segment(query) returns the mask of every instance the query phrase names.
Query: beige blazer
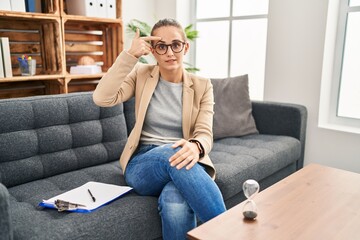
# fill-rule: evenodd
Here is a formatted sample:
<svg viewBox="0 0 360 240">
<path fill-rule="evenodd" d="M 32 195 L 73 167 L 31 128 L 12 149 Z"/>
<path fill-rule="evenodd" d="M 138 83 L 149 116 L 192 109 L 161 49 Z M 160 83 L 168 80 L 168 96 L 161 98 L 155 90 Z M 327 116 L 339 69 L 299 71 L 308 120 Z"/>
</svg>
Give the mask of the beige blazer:
<svg viewBox="0 0 360 240">
<path fill-rule="evenodd" d="M 96 88 L 93 94 L 94 102 L 98 105 L 104 107 L 109 107 L 126 101 L 135 96 L 135 113 L 136 123 L 130 134 L 120 159 L 120 164 L 125 174 L 127 164 L 138 145 L 146 112 L 153 93 L 159 80 L 159 67 L 155 65 L 143 64 L 138 64 L 138 59 L 124 51 L 118 57 L 113 65 L 102 78 Z M 213 141 L 212 129 L 213 121 L 213 108 L 214 102 L 212 85 L 210 80 L 193 75 L 184 70 L 183 75 L 183 100 L 182 119 L 183 139 L 196 139 L 204 146 L 205 156 L 198 161 L 205 166 L 210 176 L 215 179 L 215 169 L 208 155 L 212 147 Z"/>
</svg>

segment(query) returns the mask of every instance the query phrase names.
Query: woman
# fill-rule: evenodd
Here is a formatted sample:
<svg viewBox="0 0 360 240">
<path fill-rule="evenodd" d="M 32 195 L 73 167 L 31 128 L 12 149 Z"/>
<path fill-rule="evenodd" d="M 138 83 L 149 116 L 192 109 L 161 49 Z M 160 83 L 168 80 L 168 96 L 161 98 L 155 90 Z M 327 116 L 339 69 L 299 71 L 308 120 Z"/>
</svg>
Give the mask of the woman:
<svg viewBox="0 0 360 240">
<path fill-rule="evenodd" d="M 213 92 L 211 82 L 207 79 L 198 77 L 186 72 L 183 67 L 183 58 L 190 48 L 182 27 L 179 23 L 172 19 L 164 19 L 156 23 L 153 28 L 150 37 L 140 37 L 138 29 L 132 43 L 130 49 L 121 53 L 113 65 L 100 81 L 93 95 L 95 103 L 101 106 L 111 106 L 126 101 L 135 95 L 135 108 L 136 122 L 120 159 L 120 163 L 124 173 L 126 182 L 140 195 L 159 196 L 159 211 L 162 221 L 163 239 L 185 239 L 187 232 L 196 226 L 196 215 L 203 223 L 220 214 L 226 210 L 220 190 L 212 179 L 215 175 L 215 170 L 208 156 L 212 146 Z M 147 65 L 138 63 L 138 57 L 152 53 L 157 61 L 158 65 Z"/>
</svg>

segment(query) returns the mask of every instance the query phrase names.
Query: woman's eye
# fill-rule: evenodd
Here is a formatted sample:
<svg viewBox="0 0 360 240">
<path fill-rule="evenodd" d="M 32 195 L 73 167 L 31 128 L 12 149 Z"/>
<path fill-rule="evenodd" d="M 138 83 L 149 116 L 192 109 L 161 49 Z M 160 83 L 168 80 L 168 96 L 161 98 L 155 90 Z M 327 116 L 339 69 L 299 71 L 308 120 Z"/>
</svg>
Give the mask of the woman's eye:
<svg viewBox="0 0 360 240">
<path fill-rule="evenodd" d="M 176 49 L 180 48 L 181 44 L 176 42 L 174 43 L 172 43 L 172 48 Z"/>
<path fill-rule="evenodd" d="M 166 49 L 166 45 L 164 44 L 161 44 L 157 45 L 157 47 L 159 50 L 163 50 Z"/>
</svg>

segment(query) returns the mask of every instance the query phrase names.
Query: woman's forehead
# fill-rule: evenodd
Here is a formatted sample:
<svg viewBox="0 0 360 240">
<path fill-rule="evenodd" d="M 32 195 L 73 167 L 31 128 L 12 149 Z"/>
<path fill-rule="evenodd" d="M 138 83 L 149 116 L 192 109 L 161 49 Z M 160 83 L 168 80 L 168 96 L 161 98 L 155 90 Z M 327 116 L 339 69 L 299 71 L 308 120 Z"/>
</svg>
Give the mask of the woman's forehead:
<svg viewBox="0 0 360 240">
<path fill-rule="evenodd" d="M 158 36 L 162 38 L 161 40 L 163 41 L 184 40 L 183 38 L 182 29 L 172 26 L 164 26 L 157 29 L 153 32 L 153 36 Z"/>
</svg>

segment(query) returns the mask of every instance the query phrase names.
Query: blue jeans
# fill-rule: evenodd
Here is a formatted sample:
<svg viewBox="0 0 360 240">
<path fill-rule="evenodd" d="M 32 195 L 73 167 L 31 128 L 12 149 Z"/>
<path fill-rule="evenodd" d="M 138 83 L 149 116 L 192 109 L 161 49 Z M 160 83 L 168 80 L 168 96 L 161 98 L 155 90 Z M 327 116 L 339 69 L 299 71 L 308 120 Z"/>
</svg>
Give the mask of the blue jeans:
<svg viewBox="0 0 360 240">
<path fill-rule="evenodd" d="M 197 163 L 194 167 L 189 170 L 183 168 L 179 170 L 170 166 L 169 158 L 181 148 L 172 149 L 171 144 L 166 144 L 161 146 L 151 145 L 141 145 L 128 164 L 125 173 L 125 179 L 128 185 L 132 187 L 138 194 L 142 195 L 159 196 L 158 204 L 162 223 L 162 227 L 163 239 L 186 239 L 186 233 L 190 230 L 196 227 L 196 215 L 203 223 L 226 211 L 225 205 L 220 190 L 201 165 Z"/>
</svg>

